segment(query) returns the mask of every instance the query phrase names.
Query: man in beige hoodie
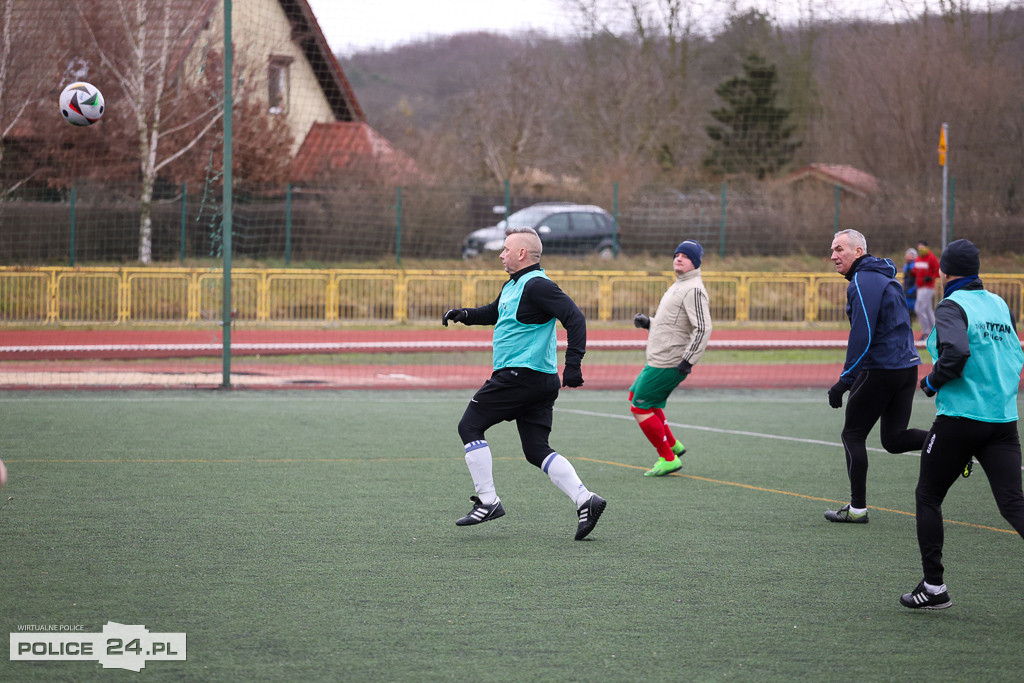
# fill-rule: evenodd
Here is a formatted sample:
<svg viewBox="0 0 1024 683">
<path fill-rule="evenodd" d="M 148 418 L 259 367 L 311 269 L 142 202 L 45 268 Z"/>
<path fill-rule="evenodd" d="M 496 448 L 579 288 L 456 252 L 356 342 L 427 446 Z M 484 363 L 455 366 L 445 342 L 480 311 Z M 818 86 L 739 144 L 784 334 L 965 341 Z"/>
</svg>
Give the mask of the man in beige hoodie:
<svg viewBox="0 0 1024 683">
<path fill-rule="evenodd" d="M 664 476 L 683 468 L 679 457 L 687 450 L 673 435 L 663 411 L 669 395 L 687 377 L 706 349 L 712 327 L 708 294 L 702 282 L 700 267 L 703 254 L 703 247 L 697 241 L 685 240 L 675 250 L 673 263 L 676 279 L 663 296 L 653 317 L 638 312 L 634 318 L 634 326 L 649 330 L 645 365 L 630 388 L 629 398 L 632 412 L 641 429 L 658 453 L 658 461 L 644 476 Z"/>
</svg>

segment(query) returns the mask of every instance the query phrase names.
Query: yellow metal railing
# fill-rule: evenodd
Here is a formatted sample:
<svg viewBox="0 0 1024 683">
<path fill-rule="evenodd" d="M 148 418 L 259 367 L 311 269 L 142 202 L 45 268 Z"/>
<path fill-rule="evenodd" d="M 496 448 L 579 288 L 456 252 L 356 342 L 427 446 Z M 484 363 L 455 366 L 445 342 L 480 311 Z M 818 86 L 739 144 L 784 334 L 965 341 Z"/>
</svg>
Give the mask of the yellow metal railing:
<svg viewBox="0 0 1024 683">
<path fill-rule="evenodd" d="M 296 269 L 237 269 L 232 270 L 232 300 L 236 323 L 258 325 L 434 322 L 452 306 L 478 306 L 494 300 L 507 276 L 499 271 Z M 78 267 L 0 267 L 0 325 L 15 326 L 57 325 L 163 325 L 215 323 L 221 318 L 222 272 L 218 269 L 171 267 Z M 705 272 L 703 278 L 710 295 L 713 321 L 720 322 L 757 323 L 829 323 L 845 321 L 846 280 L 835 274 L 723 272 Z M 671 273 L 612 271 L 547 271 L 576 302 L 590 320 L 628 323 L 637 311 L 652 313 L 673 277 Z M 1024 311 L 1024 275 L 982 275 L 987 287 L 1005 298 L 1019 321 Z"/>
</svg>

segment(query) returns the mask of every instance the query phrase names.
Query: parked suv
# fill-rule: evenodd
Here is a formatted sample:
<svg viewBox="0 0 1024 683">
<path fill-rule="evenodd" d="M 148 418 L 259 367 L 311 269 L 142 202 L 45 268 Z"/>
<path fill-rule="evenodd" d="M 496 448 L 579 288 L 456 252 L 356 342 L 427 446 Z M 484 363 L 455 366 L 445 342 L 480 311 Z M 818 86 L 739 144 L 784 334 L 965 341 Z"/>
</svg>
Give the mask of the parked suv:
<svg viewBox="0 0 1024 683">
<path fill-rule="evenodd" d="M 502 251 L 506 226 L 521 227 L 533 227 L 540 236 L 545 254 L 578 254 L 597 253 L 606 258 L 612 257 L 617 249 L 618 227 L 614 219 L 609 213 L 597 206 L 566 203 L 539 203 L 516 212 L 493 226 L 474 231 L 465 238 L 462 245 L 462 258 L 471 258 L 487 252 L 496 253 Z"/>
</svg>

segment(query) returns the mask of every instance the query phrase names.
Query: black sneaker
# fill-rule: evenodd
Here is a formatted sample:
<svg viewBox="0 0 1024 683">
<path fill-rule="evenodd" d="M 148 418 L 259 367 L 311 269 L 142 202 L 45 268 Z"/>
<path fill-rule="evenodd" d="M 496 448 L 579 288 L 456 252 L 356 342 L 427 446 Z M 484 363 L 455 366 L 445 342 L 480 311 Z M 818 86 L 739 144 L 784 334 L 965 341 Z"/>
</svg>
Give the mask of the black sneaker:
<svg viewBox="0 0 1024 683">
<path fill-rule="evenodd" d="M 582 540 L 593 530 L 597 523 L 607 504 L 606 500 L 596 494 L 592 494 L 588 501 L 578 508 L 577 512 L 578 516 L 578 525 L 574 540 Z"/>
<path fill-rule="evenodd" d="M 824 515 L 825 519 L 831 522 L 844 523 L 868 523 L 869 519 L 868 512 L 857 514 L 851 512 L 850 508 L 850 504 L 846 504 L 837 511 L 829 509 L 825 511 Z"/>
<path fill-rule="evenodd" d="M 942 592 L 935 594 L 926 591 L 923 580 L 911 593 L 903 594 L 900 599 L 900 603 L 904 606 L 913 609 L 944 609 L 951 606 L 951 600 L 944 586 Z"/>
<path fill-rule="evenodd" d="M 489 506 L 482 503 L 480 498 L 476 496 L 471 496 L 474 505 L 470 512 L 465 516 L 456 521 L 456 525 L 460 526 L 473 525 L 501 517 L 506 513 L 499 499 Z"/>
</svg>

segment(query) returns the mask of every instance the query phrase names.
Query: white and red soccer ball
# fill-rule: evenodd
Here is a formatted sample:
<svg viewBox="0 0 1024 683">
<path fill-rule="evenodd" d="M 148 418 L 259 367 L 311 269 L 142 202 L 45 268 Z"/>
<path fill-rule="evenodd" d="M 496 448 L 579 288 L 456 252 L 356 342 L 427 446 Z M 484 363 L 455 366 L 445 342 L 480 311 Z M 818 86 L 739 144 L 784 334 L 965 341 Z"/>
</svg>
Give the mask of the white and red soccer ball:
<svg viewBox="0 0 1024 683">
<path fill-rule="evenodd" d="M 92 84 L 85 82 L 74 82 L 64 88 L 59 98 L 60 110 L 66 121 L 77 126 L 88 126 L 99 120 L 104 113 L 105 103 L 102 93 Z"/>
</svg>

